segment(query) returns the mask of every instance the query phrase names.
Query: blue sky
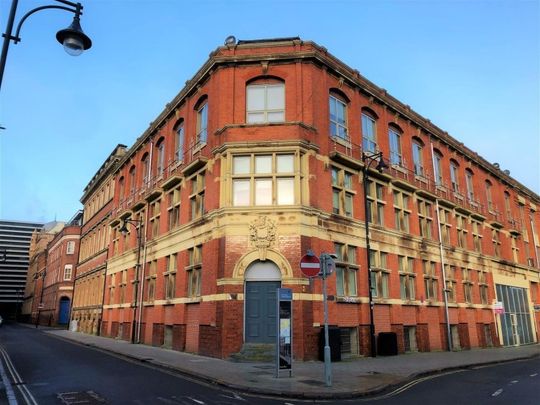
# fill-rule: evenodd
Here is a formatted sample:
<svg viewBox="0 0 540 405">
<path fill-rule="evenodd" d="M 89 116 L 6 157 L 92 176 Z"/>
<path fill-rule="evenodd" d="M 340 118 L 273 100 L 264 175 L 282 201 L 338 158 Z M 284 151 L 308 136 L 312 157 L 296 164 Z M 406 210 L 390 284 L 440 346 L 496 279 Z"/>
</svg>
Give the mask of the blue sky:
<svg viewBox="0 0 540 405">
<path fill-rule="evenodd" d="M 82 28 L 93 40 L 93 48 L 77 58 L 66 55 L 55 39 L 56 32 L 70 24 L 72 14 L 57 10 L 45 10 L 31 16 L 21 30 L 22 42 L 10 47 L 0 98 L 0 125 L 7 128 L 0 132 L 0 218 L 33 221 L 68 220 L 81 206 L 79 200 L 84 188 L 117 143 L 131 145 L 206 60 L 209 54 L 231 34 L 240 39 L 250 39 L 298 36 L 326 47 L 331 53 L 491 162 L 497 162 L 517 180 L 538 194 L 540 190 L 540 9 L 538 0 L 441 1 L 263 1 L 83 0 L 84 14 L 81 19 Z M 20 0 L 16 21 L 29 10 L 52 1 Z M 0 28 L 4 31 L 11 1 L 0 0 Z"/>
</svg>

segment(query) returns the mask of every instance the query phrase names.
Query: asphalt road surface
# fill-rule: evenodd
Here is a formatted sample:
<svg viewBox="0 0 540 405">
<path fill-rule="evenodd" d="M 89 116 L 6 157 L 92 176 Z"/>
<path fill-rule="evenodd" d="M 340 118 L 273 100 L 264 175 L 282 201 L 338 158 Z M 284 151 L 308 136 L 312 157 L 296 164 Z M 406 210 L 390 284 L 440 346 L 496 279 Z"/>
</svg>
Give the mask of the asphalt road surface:
<svg viewBox="0 0 540 405">
<path fill-rule="evenodd" d="M 310 403 L 343 404 L 420 404 L 424 403 L 457 405 L 462 404 L 489 404 L 540 405 L 540 358 L 463 370 L 413 381 L 391 392 L 376 398 L 360 398 L 352 400 L 328 401 L 304 401 L 292 399 L 259 397 L 231 391 L 198 382 L 159 368 L 128 360 L 94 349 L 56 338 L 33 328 L 6 323 L 0 330 L 0 359 L 3 366 L 3 377 L 9 379 L 12 394 L 17 398 L 9 400 L 4 393 L 0 399 L 0 403 L 25 405 L 70 404 L 128 404 L 149 405 L 153 404 L 186 405 L 264 405 L 268 404 L 295 405 Z"/>
</svg>

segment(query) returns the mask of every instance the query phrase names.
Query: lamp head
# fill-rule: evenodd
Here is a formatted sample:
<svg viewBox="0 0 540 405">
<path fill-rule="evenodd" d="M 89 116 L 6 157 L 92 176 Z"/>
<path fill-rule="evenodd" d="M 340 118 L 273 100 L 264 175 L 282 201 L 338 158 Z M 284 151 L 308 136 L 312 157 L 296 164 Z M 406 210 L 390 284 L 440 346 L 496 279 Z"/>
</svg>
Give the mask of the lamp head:
<svg viewBox="0 0 540 405">
<path fill-rule="evenodd" d="M 79 56 L 83 51 L 88 49 L 92 46 L 92 42 L 88 36 L 82 31 L 80 24 L 80 20 L 78 15 L 75 15 L 72 24 L 67 28 L 59 31 L 56 35 L 57 40 L 63 45 L 65 50 L 69 55 L 74 56 Z"/>
<path fill-rule="evenodd" d="M 127 225 L 127 221 L 124 220 L 121 227 L 120 227 L 119 231 L 124 235 L 126 235 L 128 232 Z"/>
<path fill-rule="evenodd" d="M 384 161 L 383 156 L 382 158 L 382 154 L 381 156 L 376 167 L 375 168 L 381 173 L 385 170 L 383 169 L 388 169 L 389 167 Z"/>
</svg>

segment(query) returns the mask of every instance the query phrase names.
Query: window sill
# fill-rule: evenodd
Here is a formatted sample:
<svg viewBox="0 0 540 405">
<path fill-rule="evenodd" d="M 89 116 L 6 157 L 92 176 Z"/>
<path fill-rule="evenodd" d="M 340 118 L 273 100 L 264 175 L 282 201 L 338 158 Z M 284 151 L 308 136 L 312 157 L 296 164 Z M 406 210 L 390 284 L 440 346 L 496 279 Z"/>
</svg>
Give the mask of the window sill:
<svg viewBox="0 0 540 405">
<path fill-rule="evenodd" d="M 163 306 L 172 306 L 175 304 L 172 301 L 172 299 L 166 299 L 164 303 L 163 302 Z"/>
<path fill-rule="evenodd" d="M 154 306 L 154 302 L 153 301 L 151 302 L 144 302 L 143 305 L 145 307 L 152 307 Z"/>
<path fill-rule="evenodd" d="M 345 303 L 358 304 L 361 302 L 359 297 L 351 296 L 337 296 L 336 298 L 336 302 L 341 303 Z"/>
<path fill-rule="evenodd" d="M 374 304 L 378 304 L 378 305 L 382 304 L 383 305 L 391 305 L 391 304 L 388 300 L 390 299 L 385 297 L 386 298 L 373 298 L 373 300 Z"/>
<path fill-rule="evenodd" d="M 193 298 L 188 298 L 185 302 L 185 304 L 197 304 L 202 302 L 202 298 L 200 297 L 191 297 Z"/>
</svg>

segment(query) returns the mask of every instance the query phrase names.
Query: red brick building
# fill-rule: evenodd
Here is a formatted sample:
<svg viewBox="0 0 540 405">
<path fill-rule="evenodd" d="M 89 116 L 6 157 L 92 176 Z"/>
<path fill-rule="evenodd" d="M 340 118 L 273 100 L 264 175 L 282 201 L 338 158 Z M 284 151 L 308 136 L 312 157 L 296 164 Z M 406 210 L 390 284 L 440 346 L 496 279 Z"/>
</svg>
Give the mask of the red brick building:
<svg viewBox="0 0 540 405">
<path fill-rule="evenodd" d="M 370 353 L 368 280 L 362 171 L 368 172 L 367 195 L 371 243 L 371 271 L 375 332 L 395 332 L 399 351 L 446 350 L 450 335 L 454 349 L 537 342 L 539 325 L 533 304 L 539 304 L 539 196 L 398 100 L 331 55 L 323 46 L 296 38 L 270 40 L 230 42 L 211 53 L 207 61 L 121 159 L 116 174 L 102 329 L 103 335 L 217 357 L 227 357 L 247 343 L 272 343 L 275 339 L 275 288 L 280 286 L 293 289 L 295 357 L 307 360 L 317 356 L 319 331 L 323 322 L 321 281 L 310 281 L 300 273 L 299 262 L 308 249 L 337 254 L 335 274 L 329 278 L 329 322 L 340 329 L 343 355 L 366 355 Z M 381 152 L 389 168 L 382 173 L 364 166 L 376 152 Z M 502 302 L 506 312 L 494 315 L 494 302 Z M 119 232 L 125 220 L 131 221 L 126 235 Z"/>
<path fill-rule="evenodd" d="M 85 188 L 80 202 L 84 205 L 79 255 L 75 278 L 73 303 L 71 317 L 75 322 L 77 330 L 85 333 L 98 334 L 101 321 L 103 302 L 103 296 L 110 235 L 110 217 L 114 192 L 114 183 L 113 174 L 119 160 L 126 151 L 125 145 L 117 145 L 98 170 Z"/>
<path fill-rule="evenodd" d="M 38 278 L 41 282 L 39 286 L 41 291 L 34 291 L 34 303 L 38 302 L 37 317 L 34 322 L 45 325 L 68 325 L 70 318 L 71 304 L 73 297 L 73 289 L 76 265 L 78 261 L 80 232 L 81 228 L 82 212 L 79 212 L 61 229 L 47 245 L 47 263 L 41 274 L 38 274 Z M 39 295 L 40 299 L 36 300 Z"/>
</svg>

